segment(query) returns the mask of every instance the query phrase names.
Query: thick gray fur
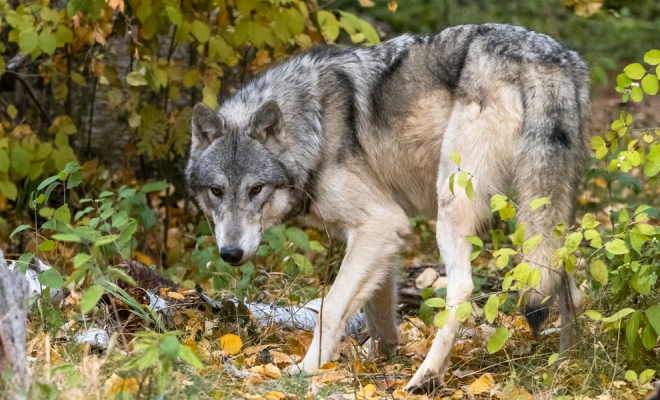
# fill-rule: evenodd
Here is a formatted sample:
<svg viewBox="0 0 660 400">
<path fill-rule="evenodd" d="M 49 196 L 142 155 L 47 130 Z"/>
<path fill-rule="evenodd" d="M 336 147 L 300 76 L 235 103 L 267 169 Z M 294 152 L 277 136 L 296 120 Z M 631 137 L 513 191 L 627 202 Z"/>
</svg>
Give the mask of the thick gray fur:
<svg viewBox="0 0 660 400">
<path fill-rule="evenodd" d="M 407 246 L 411 231 L 407 217 L 422 213 L 438 220 L 437 240 L 450 277 L 447 298 L 450 309 L 468 300 L 472 290 L 469 259 L 470 246 L 463 236 L 478 233 L 488 220 L 490 195 L 506 191 L 512 185 L 518 193 L 518 221 L 526 224 L 527 237 L 544 234 L 543 243 L 523 257 L 534 267 L 543 268 L 543 281 L 530 292 L 526 314 L 536 332 L 553 301 L 541 303 L 546 296 L 558 297 L 563 323 L 562 348 L 570 348 L 576 332 L 570 325 L 581 300 L 570 278 L 555 266 L 552 255 L 560 244 L 550 233 L 557 223 L 572 224 L 576 193 L 587 157 L 590 125 L 589 72 L 581 58 L 546 35 L 504 24 L 462 25 L 435 34 L 403 35 L 373 47 L 318 47 L 274 67 L 250 83 L 225 102 L 217 113 L 199 104 L 193 115 L 193 142 L 187 173 L 190 189 L 207 215 L 213 218 L 218 246 L 242 249 L 243 258 L 235 264 L 245 263 L 256 251 L 264 229 L 298 215 L 348 239 L 348 249 L 337 281 L 328 295 L 322 328 L 318 328 L 310 352 L 295 369 L 310 372 L 327 361 L 341 337 L 341 325 L 359 308 L 365 306 L 369 330 L 381 353 L 395 349 L 397 338 L 395 324 L 397 255 Z M 439 332 L 429 355 L 407 389 L 431 388 L 440 381 L 448 366 L 449 352 L 461 325 L 453 316 Z M 470 172 L 478 198 L 471 202 L 458 186 L 453 195 L 448 188 L 449 177 L 460 168 L 451 161 L 450 152 L 457 151 L 462 158 L 460 170 Z M 539 197 L 550 197 L 552 204 L 532 212 L 528 203 Z"/>
</svg>

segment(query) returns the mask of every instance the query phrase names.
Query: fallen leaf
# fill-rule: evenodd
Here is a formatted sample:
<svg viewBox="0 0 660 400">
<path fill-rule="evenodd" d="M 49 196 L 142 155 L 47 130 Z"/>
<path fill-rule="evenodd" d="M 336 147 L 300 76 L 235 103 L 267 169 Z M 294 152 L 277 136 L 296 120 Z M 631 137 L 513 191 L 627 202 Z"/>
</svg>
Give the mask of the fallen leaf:
<svg viewBox="0 0 660 400">
<path fill-rule="evenodd" d="M 266 394 L 266 399 L 269 400 L 282 400 L 287 398 L 287 395 L 281 392 L 277 391 L 272 391 Z"/>
<path fill-rule="evenodd" d="M 111 377 L 106 380 L 105 384 L 105 388 L 106 396 L 110 396 L 122 392 L 128 392 L 136 395 L 139 390 L 139 385 L 136 378 L 132 378 L 124 379 L 114 373 Z"/>
<path fill-rule="evenodd" d="M 179 300 L 183 300 L 185 297 L 181 294 L 177 292 L 167 292 L 167 296 L 171 298 Z"/>
<path fill-rule="evenodd" d="M 135 251 L 133 254 L 137 260 L 149 266 L 154 264 L 152 258 L 142 253 Z"/>
<path fill-rule="evenodd" d="M 491 374 L 486 373 L 478 379 L 471 384 L 468 388 L 468 393 L 475 394 L 488 393 L 494 381 Z"/>
<path fill-rule="evenodd" d="M 220 346 L 222 350 L 231 355 L 239 353 L 243 344 L 241 339 L 239 336 L 232 334 L 224 334 L 220 339 Z"/>
</svg>

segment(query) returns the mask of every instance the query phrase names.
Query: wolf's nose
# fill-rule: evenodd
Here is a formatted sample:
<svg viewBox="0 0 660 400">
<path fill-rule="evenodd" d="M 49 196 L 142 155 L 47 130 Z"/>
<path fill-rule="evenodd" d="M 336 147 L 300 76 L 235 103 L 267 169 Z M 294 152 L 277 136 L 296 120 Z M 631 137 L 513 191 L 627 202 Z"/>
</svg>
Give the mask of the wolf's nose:
<svg viewBox="0 0 660 400">
<path fill-rule="evenodd" d="M 243 253 L 242 249 L 233 247 L 222 247 L 220 250 L 220 255 L 223 260 L 228 263 L 234 265 L 239 263 L 243 257 Z"/>
</svg>

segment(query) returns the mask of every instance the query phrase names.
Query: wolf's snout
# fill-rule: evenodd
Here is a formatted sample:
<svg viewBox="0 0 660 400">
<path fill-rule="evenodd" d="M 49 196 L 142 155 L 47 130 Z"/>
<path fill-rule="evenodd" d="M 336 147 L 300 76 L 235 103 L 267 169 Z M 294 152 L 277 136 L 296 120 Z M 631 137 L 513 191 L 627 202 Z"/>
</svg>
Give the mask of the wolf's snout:
<svg viewBox="0 0 660 400">
<path fill-rule="evenodd" d="M 222 259 L 226 262 L 230 264 L 235 265 L 239 264 L 243 257 L 243 250 L 239 248 L 233 247 L 222 247 L 220 250 L 220 255 Z"/>
</svg>

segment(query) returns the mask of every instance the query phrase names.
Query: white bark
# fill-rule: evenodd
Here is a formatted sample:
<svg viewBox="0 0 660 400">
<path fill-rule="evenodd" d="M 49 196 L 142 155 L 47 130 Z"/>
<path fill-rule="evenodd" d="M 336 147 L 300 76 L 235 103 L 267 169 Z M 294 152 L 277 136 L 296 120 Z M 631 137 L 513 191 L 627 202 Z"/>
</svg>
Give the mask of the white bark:
<svg viewBox="0 0 660 400">
<path fill-rule="evenodd" d="M 0 249 L 0 365 L 2 369 L 8 369 L 13 371 L 14 375 L 11 381 L 6 383 L 11 384 L 16 391 L 16 399 L 23 398 L 30 384 L 30 378 L 27 366 L 26 344 L 27 328 L 27 302 L 29 294 L 29 287 L 28 282 L 20 272 L 9 270 L 2 251 Z"/>
</svg>

